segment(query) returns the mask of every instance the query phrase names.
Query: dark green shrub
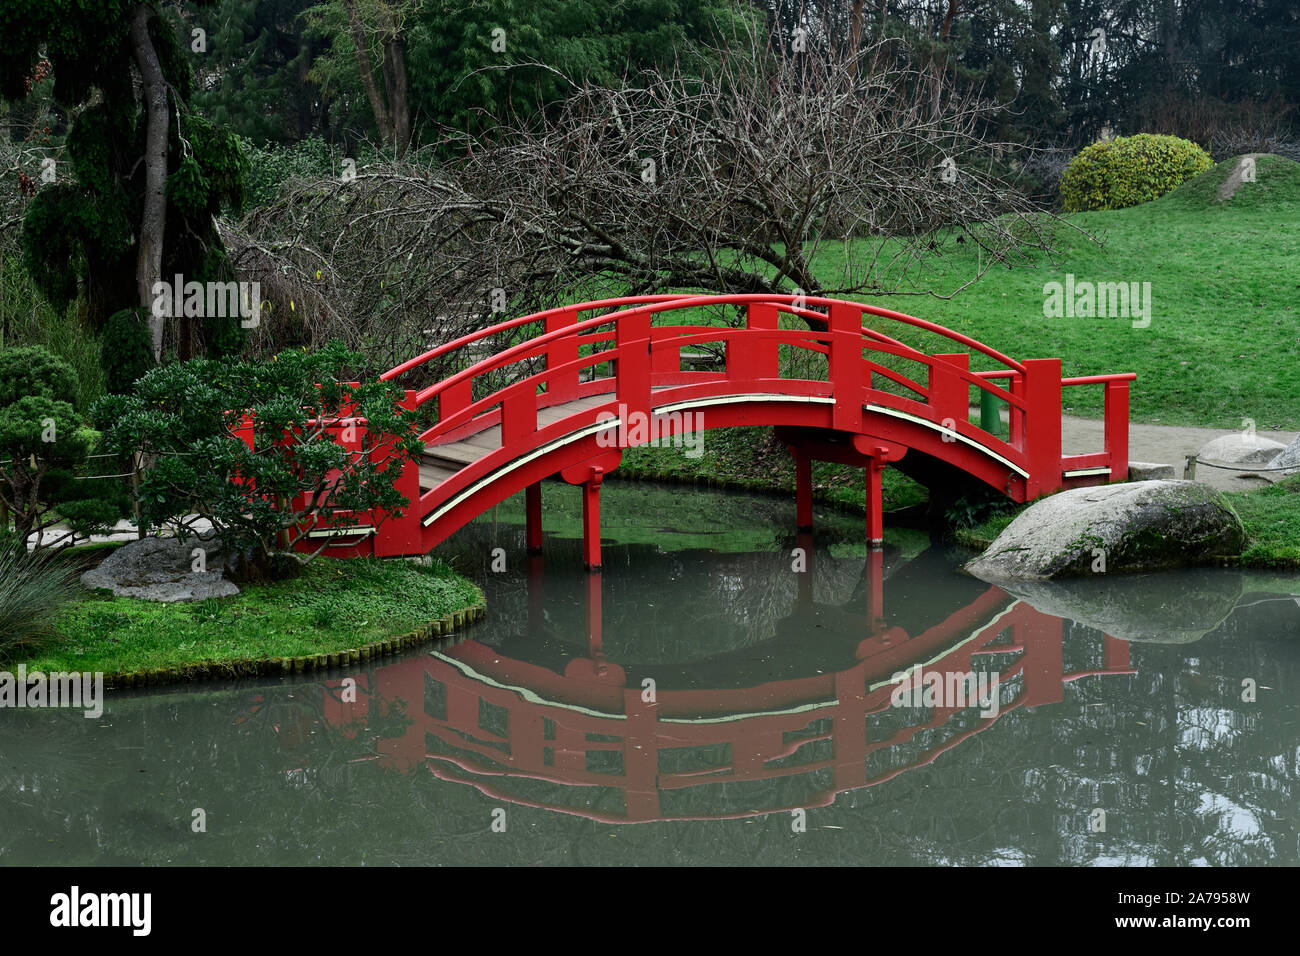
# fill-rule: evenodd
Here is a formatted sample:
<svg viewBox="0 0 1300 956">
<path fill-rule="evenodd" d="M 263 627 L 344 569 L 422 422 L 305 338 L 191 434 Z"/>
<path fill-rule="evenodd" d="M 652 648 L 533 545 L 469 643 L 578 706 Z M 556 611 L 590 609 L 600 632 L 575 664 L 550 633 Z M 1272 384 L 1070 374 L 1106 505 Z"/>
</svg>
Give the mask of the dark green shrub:
<svg viewBox="0 0 1300 956">
<path fill-rule="evenodd" d="M 14 529 L 23 541 L 57 523 L 51 512 L 67 510 L 74 534 L 89 534 L 122 517 L 125 499 L 114 483 L 95 485 L 77 476 L 98 441 L 98 434 L 85 428 L 71 401 L 78 389 L 77 376 L 70 366 L 41 347 L 33 346 L 0 351 L 0 497 L 13 515 Z M 52 541 L 40 538 L 41 545 L 68 543 L 69 534 L 61 534 Z"/>
<path fill-rule="evenodd" d="M 1064 209 L 1068 212 L 1103 209 L 1120 209 L 1156 199 L 1214 165 L 1210 155 L 1195 143 L 1174 136 L 1138 134 L 1092 144 L 1076 155 L 1061 175 L 1060 188 Z"/>
<path fill-rule="evenodd" d="M 146 312 L 142 307 L 123 309 L 110 316 L 103 331 L 101 349 L 101 363 L 104 371 L 106 391 L 110 394 L 124 394 L 130 391 L 133 384 L 153 366 L 152 345 Z"/>
<path fill-rule="evenodd" d="M 23 346 L 0 351 L 0 406 L 8 406 L 25 397 L 37 397 L 71 403 L 76 394 L 78 383 L 76 374 L 70 365 L 40 346 Z"/>
<path fill-rule="evenodd" d="M 413 418 L 395 406 L 401 392 L 385 382 L 349 385 L 348 372 L 363 360 L 335 342 L 320 350 L 283 352 L 270 361 L 200 359 L 154 368 L 138 381 L 129 396 L 108 396 L 95 405 L 94 415 L 105 429 L 104 447 L 123 456 L 139 450 L 150 464 L 140 485 L 138 498 L 142 520 L 149 527 L 168 526 L 184 537 L 190 515 L 209 519 L 226 545 L 227 564 L 243 578 L 279 575 L 282 569 L 274 561 L 280 532 L 302 527 L 330 510 L 366 511 L 376 507 L 398 515 L 409 503 L 391 481 L 406 461 L 422 452 Z M 355 416 L 369 425 L 355 431 L 356 446 L 348 449 L 333 440 L 349 401 L 355 403 Z M 254 424 L 251 450 L 238 434 L 246 412 Z M 400 439 L 386 455 L 379 446 L 390 435 Z"/>
</svg>

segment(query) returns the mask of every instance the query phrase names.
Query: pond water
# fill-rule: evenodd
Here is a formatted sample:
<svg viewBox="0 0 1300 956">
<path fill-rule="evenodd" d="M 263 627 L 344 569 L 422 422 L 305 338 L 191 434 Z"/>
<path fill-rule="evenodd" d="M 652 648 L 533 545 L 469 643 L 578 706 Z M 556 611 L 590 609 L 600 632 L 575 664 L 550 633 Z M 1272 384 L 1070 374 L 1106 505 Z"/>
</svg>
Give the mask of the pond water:
<svg viewBox="0 0 1300 956">
<path fill-rule="evenodd" d="M 791 500 L 611 482 L 603 494 L 604 573 L 591 577 L 581 567 L 577 490 L 548 484 L 545 558 L 524 556 L 521 500 L 508 501 L 438 550 L 485 587 L 489 616 L 460 639 L 329 675 L 110 693 L 101 720 L 70 711 L 0 710 L 0 864 L 1027 864 L 1296 865 L 1300 849 L 1300 576 L 1209 569 L 1006 591 L 961 574 L 962 553 L 932 546 L 922 533 L 890 529 L 884 551 L 867 553 L 861 517 L 819 511 L 813 537 L 794 536 Z"/>
</svg>

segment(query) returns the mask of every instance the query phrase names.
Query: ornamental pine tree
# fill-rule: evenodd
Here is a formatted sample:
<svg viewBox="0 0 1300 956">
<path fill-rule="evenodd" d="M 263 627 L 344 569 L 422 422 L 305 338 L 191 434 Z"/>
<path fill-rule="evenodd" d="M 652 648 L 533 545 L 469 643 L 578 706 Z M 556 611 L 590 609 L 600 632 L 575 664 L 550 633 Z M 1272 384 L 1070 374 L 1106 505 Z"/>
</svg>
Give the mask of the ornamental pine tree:
<svg viewBox="0 0 1300 956">
<path fill-rule="evenodd" d="M 237 207 L 243 200 L 247 163 L 235 136 L 192 113 L 189 103 L 195 89 L 189 58 L 203 45 L 184 25 L 177 7 L 150 0 L 43 0 L 38 9 L 27 0 L 0 0 L 0 95 L 11 102 L 24 99 L 37 64 L 47 61 L 54 76 L 54 101 L 72 119 L 64 155 L 28 207 L 22 230 L 24 264 L 43 293 L 59 309 L 83 295 L 90 325 L 100 329 L 116 312 L 134 308 L 147 310 L 149 359 L 161 361 L 166 318 L 149 313 L 152 285 L 180 274 L 197 282 L 231 278 L 214 217 L 225 205 Z M 179 319 L 175 346 L 182 360 L 197 350 L 196 332 L 212 352 L 238 346 L 239 316 L 221 320 L 208 319 L 200 331 L 191 320 Z M 203 6 L 212 0 L 189 0 L 186 6 Z"/>
</svg>

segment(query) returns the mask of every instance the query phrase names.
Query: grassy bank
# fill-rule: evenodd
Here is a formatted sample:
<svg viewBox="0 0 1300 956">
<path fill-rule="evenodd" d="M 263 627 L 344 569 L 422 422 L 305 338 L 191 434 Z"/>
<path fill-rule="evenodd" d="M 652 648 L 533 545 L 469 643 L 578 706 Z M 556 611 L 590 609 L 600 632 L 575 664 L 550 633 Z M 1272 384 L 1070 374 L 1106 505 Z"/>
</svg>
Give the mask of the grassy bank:
<svg viewBox="0 0 1300 956">
<path fill-rule="evenodd" d="M 480 589 L 438 561 L 427 567 L 403 561 L 321 559 L 308 566 L 298 578 L 273 584 L 249 585 L 237 597 L 168 604 L 90 594 L 64 608 L 54 620 L 55 633 L 25 659 L 6 662 L 9 668 L 25 662 L 28 671 L 101 671 L 109 675 L 178 668 L 211 668 L 243 662 L 336 653 L 410 634 L 445 616 L 483 604 Z"/>
<path fill-rule="evenodd" d="M 1300 568 L 1300 474 L 1268 487 L 1244 492 L 1227 492 L 1224 497 L 1242 520 L 1247 538 L 1241 557 L 1241 565 L 1247 567 Z M 964 546 L 984 550 L 1024 507 L 1020 507 L 1007 514 L 996 516 L 956 532 L 957 541 Z"/>
<path fill-rule="evenodd" d="M 1132 421 L 1239 429 L 1243 418 L 1254 419 L 1259 430 L 1300 428 L 1300 320 L 1295 263 L 1300 260 L 1300 164 L 1268 155 L 1258 159 L 1256 182 L 1244 183 L 1230 201 L 1219 203 L 1216 191 L 1237 163 L 1224 161 L 1159 200 L 1126 209 L 1071 215 L 1068 220 L 1102 241 L 1097 243 L 1071 230 L 1061 231 L 1056 259 L 1038 253 L 1012 269 L 994 268 L 970 288 L 947 300 L 924 296 L 891 296 L 871 301 L 953 328 L 1017 358 L 1060 356 L 1066 376 L 1128 370 L 1139 374 L 1131 395 Z M 1150 282 L 1151 322 L 1144 329 L 1123 318 L 1045 318 L 1045 283 L 1063 282 L 1069 273 L 1079 282 Z M 913 289 L 955 290 L 975 272 L 977 251 L 950 238 L 918 275 L 909 276 Z M 1094 386 L 1066 389 L 1066 412 L 1100 417 L 1102 389 Z M 844 251 L 827 247 L 816 266 L 825 283 L 833 284 Z M 899 336 L 924 349 L 939 344 L 920 333 L 903 331 Z M 972 367 L 993 367 L 973 359 Z"/>
<path fill-rule="evenodd" d="M 1222 162 L 1159 200 L 1128 209 L 1072 215 L 1067 220 L 1101 241 L 1067 228 L 1059 234 L 1056 255 L 1035 254 L 1012 269 L 995 269 L 951 300 L 927 296 L 891 296 L 871 301 L 945 325 L 1016 357 L 1060 356 L 1066 376 L 1132 370 L 1139 375 L 1131 390 L 1131 421 L 1237 429 L 1249 417 L 1259 430 L 1300 428 L 1300 311 L 1295 298 L 1294 262 L 1300 261 L 1300 233 L 1291 226 L 1300 216 L 1300 164 L 1268 155 L 1257 160 L 1257 178 L 1222 203 L 1217 191 L 1238 162 Z M 765 429 L 730 429 L 707 433 L 703 456 L 688 460 L 680 449 L 637 448 L 624 454 L 623 475 L 723 483 L 760 490 L 793 491 L 793 462 Z M 1300 562 L 1300 496 L 1294 479 L 1276 487 L 1228 496 L 1248 529 L 1249 540 L 1243 562 L 1270 567 Z M 1068 273 L 1078 281 L 1151 283 L 1151 322 L 1139 329 L 1127 318 L 1045 318 L 1045 284 L 1064 281 Z M 950 239 L 910 281 L 913 288 L 956 289 L 975 271 L 977 251 Z M 823 463 L 813 469 L 820 500 L 862 509 L 862 471 Z M 883 473 L 886 511 L 924 502 L 926 490 L 892 468 Z M 1066 413 L 1101 416 L 1101 387 L 1067 388 L 1063 402 Z M 1015 517 L 1013 511 L 957 531 L 963 543 L 982 548 Z M 936 337 L 888 323 L 888 333 L 928 351 L 950 350 Z M 815 265 L 825 284 L 834 285 L 844 250 L 827 246 Z M 993 363 L 973 355 L 972 367 L 991 368 Z"/>
</svg>

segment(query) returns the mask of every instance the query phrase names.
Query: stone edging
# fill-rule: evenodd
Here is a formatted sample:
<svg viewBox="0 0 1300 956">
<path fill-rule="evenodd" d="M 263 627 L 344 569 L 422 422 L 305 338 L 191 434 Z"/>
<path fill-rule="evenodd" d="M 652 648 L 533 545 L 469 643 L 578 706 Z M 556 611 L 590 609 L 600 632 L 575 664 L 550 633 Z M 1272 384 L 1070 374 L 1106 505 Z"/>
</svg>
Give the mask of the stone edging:
<svg viewBox="0 0 1300 956">
<path fill-rule="evenodd" d="M 113 690 L 192 681 L 286 675 L 310 672 L 321 672 L 333 668 L 346 667 L 394 654 L 434 639 L 447 637 L 482 620 L 486 613 L 486 605 L 480 603 L 448 614 L 412 632 L 347 650 L 289 658 L 246 659 L 185 664 L 171 667 L 128 672 L 104 676 L 106 686 Z"/>
</svg>

